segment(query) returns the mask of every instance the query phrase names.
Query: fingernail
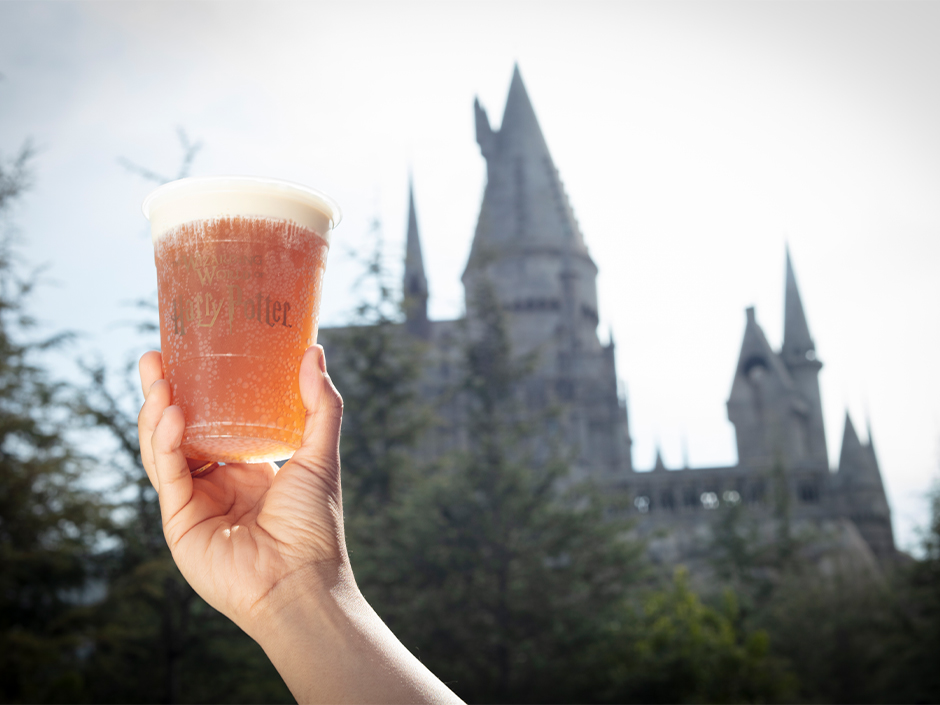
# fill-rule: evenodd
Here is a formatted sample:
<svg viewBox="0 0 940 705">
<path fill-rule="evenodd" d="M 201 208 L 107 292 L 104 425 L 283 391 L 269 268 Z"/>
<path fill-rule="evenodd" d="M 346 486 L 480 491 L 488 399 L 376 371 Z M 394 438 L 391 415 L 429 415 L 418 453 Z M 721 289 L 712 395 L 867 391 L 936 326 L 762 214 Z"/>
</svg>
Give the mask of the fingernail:
<svg viewBox="0 0 940 705">
<path fill-rule="evenodd" d="M 321 372 L 325 374 L 327 370 L 326 367 L 325 357 L 325 353 L 322 347 L 320 347 L 319 365 Z"/>
</svg>

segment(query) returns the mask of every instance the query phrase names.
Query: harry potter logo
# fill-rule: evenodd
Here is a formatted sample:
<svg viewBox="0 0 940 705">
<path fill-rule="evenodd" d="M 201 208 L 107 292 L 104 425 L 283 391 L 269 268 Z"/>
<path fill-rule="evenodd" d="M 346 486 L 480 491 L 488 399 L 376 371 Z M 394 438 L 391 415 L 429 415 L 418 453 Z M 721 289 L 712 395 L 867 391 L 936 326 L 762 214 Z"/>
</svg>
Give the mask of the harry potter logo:
<svg viewBox="0 0 940 705">
<path fill-rule="evenodd" d="M 171 301 L 171 317 L 174 333 L 183 336 L 194 327 L 211 328 L 215 326 L 223 307 L 227 307 L 228 332 L 232 333 L 235 320 L 251 321 L 272 328 L 277 326 L 293 328 L 292 306 L 289 301 L 278 300 L 259 292 L 255 295 L 246 296 L 239 285 L 227 285 L 227 300 L 217 298 L 209 291 L 200 291 L 189 297 L 177 296 Z"/>
</svg>

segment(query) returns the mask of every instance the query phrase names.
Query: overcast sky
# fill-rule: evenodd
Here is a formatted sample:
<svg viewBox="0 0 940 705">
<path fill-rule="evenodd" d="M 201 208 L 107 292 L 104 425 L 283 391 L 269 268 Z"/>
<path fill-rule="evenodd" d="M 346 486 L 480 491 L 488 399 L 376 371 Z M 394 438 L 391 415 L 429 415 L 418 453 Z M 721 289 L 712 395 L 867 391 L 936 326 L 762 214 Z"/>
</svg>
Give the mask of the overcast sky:
<svg viewBox="0 0 940 705">
<path fill-rule="evenodd" d="M 869 416 L 901 545 L 910 546 L 927 515 L 923 496 L 940 467 L 940 82 L 940 2 L 526 3 L 494 3 L 154 3 L 0 2 L 0 153 L 10 156 L 27 137 L 39 145 L 35 187 L 15 214 L 29 260 L 50 263 L 49 277 L 58 282 L 37 295 L 37 312 L 52 327 L 85 331 L 81 355 L 97 349 L 117 363 L 142 341 L 114 323 L 131 315 L 120 303 L 155 292 L 151 244 L 138 206 L 152 186 L 117 163 L 121 156 L 172 177 L 181 160 L 176 126 L 203 143 L 192 174 L 246 173 L 296 180 L 324 190 L 341 202 L 346 218 L 335 234 L 324 295 L 324 320 L 340 325 L 357 299 L 350 287 L 357 270 L 347 250 L 366 246 L 370 221 L 380 219 L 395 267 L 403 249 L 409 168 L 413 174 L 434 318 L 456 318 L 464 305 L 460 282 L 484 186 L 486 167 L 474 139 L 472 100 L 478 95 L 495 127 L 499 120 L 516 60 L 599 272 L 600 336 L 615 335 L 619 375 L 626 385 L 636 467 L 650 468 L 659 443 L 668 467 L 682 466 L 685 446 L 692 467 L 736 462 L 735 441 L 725 410 L 749 304 L 774 347 L 782 338 L 785 242 L 789 244 L 818 356 L 830 460 L 837 464 L 846 408 L 862 433 Z"/>
</svg>

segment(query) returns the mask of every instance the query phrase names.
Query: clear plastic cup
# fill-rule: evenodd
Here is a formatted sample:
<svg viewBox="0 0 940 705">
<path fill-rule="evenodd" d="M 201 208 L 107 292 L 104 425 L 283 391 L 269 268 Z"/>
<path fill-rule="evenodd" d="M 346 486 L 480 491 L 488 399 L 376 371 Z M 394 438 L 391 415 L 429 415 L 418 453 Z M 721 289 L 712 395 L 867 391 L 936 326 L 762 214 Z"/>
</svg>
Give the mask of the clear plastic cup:
<svg viewBox="0 0 940 705">
<path fill-rule="evenodd" d="M 181 447 L 187 457 L 220 462 L 260 462 L 288 458 L 301 444 L 305 414 L 300 395 L 298 376 L 303 351 L 316 342 L 322 283 L 332 230 L 341 218 L 340 208 L 327 196 L 304 186 L 284 181 L 250 177 L 211 177 L 176 180 L 157 189 L 144 200 L 143 211 L 151 224 L 157 274 L 163 370 L 172 392 L 172 401 L 182 409 L 187 423 Z"/>
</svg>

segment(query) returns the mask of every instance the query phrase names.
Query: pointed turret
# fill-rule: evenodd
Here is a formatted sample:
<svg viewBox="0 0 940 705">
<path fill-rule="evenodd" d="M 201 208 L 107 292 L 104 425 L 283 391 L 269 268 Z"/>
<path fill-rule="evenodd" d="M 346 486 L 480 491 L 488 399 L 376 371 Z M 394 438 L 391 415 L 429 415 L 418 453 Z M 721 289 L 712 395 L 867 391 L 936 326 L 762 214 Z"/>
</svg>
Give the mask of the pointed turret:
<svg viewBox="0 0 940 705">
<path fill-rule="evenodd" d="M 475 101 L 476 137 L 487 163 L 487 183 L 469 258 L 463 277 L 467 293 L 467 309 L 472 309 L 476 283 L 487 281 L 495 287 L 498 300 L 506 310 L 526 319 L 526 335 L 513 340 L 513 346 L 519 353 L 550 346 L 569 357 L 581 349 L 600 350 L 596 332 L 598 321 L 596 287 L 597 268 L 592 261 L 556 169 L 517 65 L 514 70 L 499 131 L 492 128 L 485 110 Z"/>
<path fill-rule="evenodd" d="M 858 461 L 863 451 L 863 448 L 848 412 L 846 412 L 839 466 L 840 472 L 842 468 L 854 467 L 858 465 Z"/>
<path fill-rule="evenodd" d="M 847 411 L 838 471 L 834 479 L 834 485 L 839 501 L 841 513 L 852 521 L 879 560 L 891 563 L 896 557 L 890 510 L 870 435 L 868 444 L 861 444 Z"/>
<path fill-rule="evenodd" d="M 739 460 L 741 464 L 752 468 L 767 467 L 778 457 L 792 467 L 806 459 L 806 441 L 801 419 L 808 411 L 797 391 L 790 373 L 778 355 L 773 351 L 756 319 L 754 307 L 746 309 L 747 319 L 741 349 L 730 396 L 727 404 L 729 420 L 735 425 Z"/>
<path fill-rule="evenodd" d="M 807 412 L 802 420 L 806 442 L 806 459 L 828 468 L 828 456 L 818 376 L 823 363 L 817 359 L 814 342 L 810 334 L 789 250 L 787 246 L 786 260 L 785 311 L 783 345 L 780 356 L 788 368 L 796 388 L 806 406 Z"/>
<path fill-rule="evenodd" d="M 656 453 L 656 458 L 653 470 L 653 472 L 666 472 L 666 468 L 663 461 L 661 453 L 661 449 L 657 446 Z"/>
<path fill-rule="evenodd" d="M 866 432 L 868 440 L 866 447 L 871 462 L 878 471 L 879 475 L 881 474 L 879 465 L 873 442 L 873 435 L 870 418 L 866 418 Z"/>
<path fill-rule="evenodd" d="M 782 354 L 789 364 L 791 359 L 815 360 L 815 345 L 810 335 L 790 256 L 789 247 L 786 251 L 786 281 L 784 333 Z"/>
<path fill-rule="evenodd" d="M 428 285 L 425 273 L 415 208 L 413 184 L 409 180 L 409 208 L 405 263 L 403 282 L 404 306 L 406 317 L 406 328 L 411 334 L 426 339 L 431 331 L 427 313 Z"/>
</svg>

